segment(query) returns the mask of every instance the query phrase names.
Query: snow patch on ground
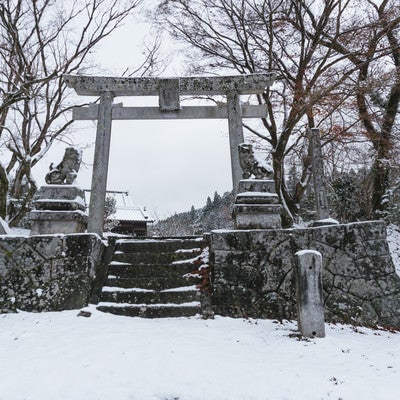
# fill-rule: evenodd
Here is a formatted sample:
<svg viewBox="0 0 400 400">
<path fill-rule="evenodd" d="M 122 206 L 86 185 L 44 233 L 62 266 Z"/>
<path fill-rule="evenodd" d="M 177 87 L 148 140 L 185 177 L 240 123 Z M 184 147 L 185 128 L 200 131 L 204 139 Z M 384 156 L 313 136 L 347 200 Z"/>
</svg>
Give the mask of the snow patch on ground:
<svg viewBox="0 0 400 400">
<path fill-rule="evenodd" d="M 156 291 L 147 289 L 139 288 L 127 288 L 117 287 L 103 286 L 102 291 L 103 292 L 112 292 L 131 293 L 137 292 L 144 293 L 153 293 Z M 110 279 L 110 275 L 108 278 Z"/>
<path fill-rule="evenodd" d="M 26 237 L 30 236 L 30 230 L 28 229 L 12 227 L 10 230 L 9 236 L 22 236 Z"/>
<path fill-rule="evenodd" d="M 174 288 L 166 289 L 159 291 L 162 293 L 178 292 L 195 291 L 199 291 L 199 290 L 196 285 L 192 285 L 190 286 L 186 286 Z"/>
<path fill-rule="evenodd" d="M 400 334 L 328 324 L 325 339 L 299 340 L 296 336 L 296 322 L 279 323 L 271 320 L 246 320 L 218 317 L 214 320 L 203 320 L 199 318 L 145 319 L 117 316 L 100 312 L 91 307 L 92 316 L 88 318 L 77 317 L 78 310 L 53 313 L 25 313 L 0 315 L 0 400 L 74 400 L 78 399 L 93 400 L 111 399 L 116 400 L 284 400 L 328 400 L 341 398 L 347 400 L 397 400 L 400 392 Z"/>
</svg>

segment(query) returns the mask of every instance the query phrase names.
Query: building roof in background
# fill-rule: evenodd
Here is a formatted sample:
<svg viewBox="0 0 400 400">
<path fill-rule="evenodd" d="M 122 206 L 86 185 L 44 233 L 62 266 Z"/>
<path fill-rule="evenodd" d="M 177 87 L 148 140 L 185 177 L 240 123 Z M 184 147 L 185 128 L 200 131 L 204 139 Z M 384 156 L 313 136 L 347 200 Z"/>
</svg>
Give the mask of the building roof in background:
<svg viewBox="0 0 400 400">
<path fill-rule="evenodd" d="M 134 205 L 131 197 L 127 191 L 107 191 L 105 196 L 113 197 L 116 201 L 116 213 L 111 216 L 111 219 L 122 221 L 143 222 L 154 222 L 150 215 L 145 209 Z M 85 199 L 86 205 L 88 208 L 90 201 L 90 190 L 85 189 Z"/>
</svg>

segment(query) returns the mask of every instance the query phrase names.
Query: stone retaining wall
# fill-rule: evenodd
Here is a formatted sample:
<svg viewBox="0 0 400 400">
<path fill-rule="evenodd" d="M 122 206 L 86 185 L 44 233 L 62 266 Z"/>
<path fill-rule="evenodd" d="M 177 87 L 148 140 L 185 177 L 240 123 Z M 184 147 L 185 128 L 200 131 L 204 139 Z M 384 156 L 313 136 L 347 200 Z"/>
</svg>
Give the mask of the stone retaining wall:
<svg viewBox="0 0 400 400">
<path fill-rule="evenodd" d="M 305 229 L 281 230 L 214 231 L 211 235 L 211 259 L 213 267 L 213 304 L 215 312 L 226 316 L 285 319 L 297 319 L 294 275 L 295 253 L 300 250 L 311 249 L 319 251 L 323 258 L 323 282 L 325 313 L 327 321 L 368 325 L 380 325 L 400 328 L 400 277 L 396 274 L 387 245 L 385 224 L 381 222 L 358 223 Z"/>
<path fill-rule="evenodd" d="M 101 271 L 104 267 L 102 260 L 105 247 L 101 240 L 98 236 L 89 234 L 72 234 L 70 235 L 44 235 L 28 237 L 22 237 L 0 236 L 0 312 L 10 312 L 18 309 L 28 311 L 54 311 L 70 309 L 77 309 L 87 305 L 96 285 L 95 278 L 102 275 Z"/>
</svg>

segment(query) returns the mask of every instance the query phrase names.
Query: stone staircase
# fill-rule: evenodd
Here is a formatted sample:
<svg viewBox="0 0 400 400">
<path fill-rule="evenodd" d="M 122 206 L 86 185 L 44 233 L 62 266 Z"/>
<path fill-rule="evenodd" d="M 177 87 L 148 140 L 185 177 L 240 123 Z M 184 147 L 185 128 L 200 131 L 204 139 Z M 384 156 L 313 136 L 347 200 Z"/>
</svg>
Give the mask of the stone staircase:
<svg viewBox="0 0 400 400">
<path fill-rule="evenodd" d="M 116 241 L 114 254 L 108 268 L 108 274 L 105 285 L 102 289 L 98 310 L 115 314 L 151 318 L 191 316 L 202 313 L 202 301 L 206 296 L 200 291 L 199 287 L 204 286 L 208 276 L 208 254 L 204 238 L 172 238 L 170 239 L 145 239 L 141 240 L 129 239 L 121 239 Z"/>
</svg>

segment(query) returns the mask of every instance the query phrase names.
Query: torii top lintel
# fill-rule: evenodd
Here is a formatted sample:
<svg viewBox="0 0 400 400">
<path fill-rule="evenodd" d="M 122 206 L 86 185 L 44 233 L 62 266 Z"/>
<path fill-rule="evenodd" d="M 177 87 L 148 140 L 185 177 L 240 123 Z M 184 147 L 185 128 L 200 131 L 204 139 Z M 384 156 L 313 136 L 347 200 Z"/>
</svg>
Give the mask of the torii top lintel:
<svg viewBox="0 0 400 400">
<path fill-rule="evenodd" d="M 158 96 L 160 88 L 167 81 L 178 81 L 180 95 L 224 95 L 230 92 L 235 92 L 239 94 L 258 94 L 263 92 L 265 88 L 272 85 L 276 77 L 276 73 L 270 72 L 268 73 L 228 76 L 196 77 L 164 78 L 142 77 L 137 78 L 133 77 L 101 77 L 77 75 L 64 75 L 64 79 L 68 87 L 75 89 L 77 95 L 98 96 L 105 92 L 112 92 L 115 97 L 120 96 Z"/>
</svg>

